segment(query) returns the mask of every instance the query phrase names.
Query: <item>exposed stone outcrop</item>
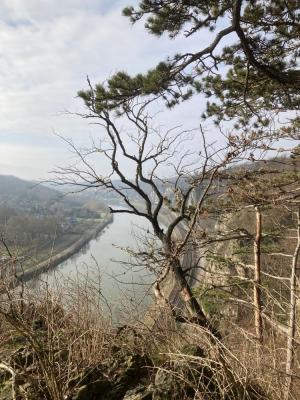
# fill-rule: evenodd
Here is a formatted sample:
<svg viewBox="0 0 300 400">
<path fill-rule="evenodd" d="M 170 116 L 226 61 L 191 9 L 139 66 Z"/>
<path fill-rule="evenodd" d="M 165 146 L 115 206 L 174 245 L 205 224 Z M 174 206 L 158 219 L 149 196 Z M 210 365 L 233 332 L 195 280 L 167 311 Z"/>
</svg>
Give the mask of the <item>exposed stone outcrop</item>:
<svg viewBox="0 0 300 400">
<path fill-rule="evenodd" d="M 183 348 L 177 358 L 167 360 L 155 368 L 148 356 L 130 351 L 123 348 L 118 348 L 104 361 L 98 365 L 85 368 L 71 378 L 68 383 L 68 389 L 64 391 L 64 399 L 69 400 L 170 400 L 195 399 L 201 392 L 202 400 L 232 400 L 230 389 L 227 395 L 219 386 L 218 376 L 223 376 L 221 366 L 206 358 L 204 351 L 197 346 L 190 346 Z M 1 400 L 11 400 L 11 389 L 13 385 L 18 400 L 30 400 L 51 399 L 47 393 L 45 383 L 38 373 L 35 355 L 29 346 L 22 346 L 12 354 L 9 361 L 15 373 L 15 378 L 13 383 L 9 374 L 1 373 L 0 378 L 1 385 L 0 396 Z M 266 399 L 259 388 L 255 388 L 250 385 L 244 398 L 248 400 Z M 60 361 L 62 351 L 55 351 L 54 359 L 63 364 L 65 357 Z"/>
</svg>

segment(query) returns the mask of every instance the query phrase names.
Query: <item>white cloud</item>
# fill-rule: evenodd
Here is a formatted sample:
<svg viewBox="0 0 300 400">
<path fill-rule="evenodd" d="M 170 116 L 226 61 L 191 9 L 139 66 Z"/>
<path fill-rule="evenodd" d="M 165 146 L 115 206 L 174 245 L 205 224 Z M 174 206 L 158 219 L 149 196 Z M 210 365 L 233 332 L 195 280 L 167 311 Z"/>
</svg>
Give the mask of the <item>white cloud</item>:
<svg viewBox="0 0 300 400">
<path fill-rule="evenodd" d="M 0 13 L 6 21 L 12 24 L 23 23 L 30 23 L 39 22 L 46 20 L 48 21 L 65 15 L 69 15 L 73 12 L 79 11 L 98 12 L 105 12 L 113 6 L 115 7 L 123 1 L 119 0 L 62 0 L 2 0 L 0 4 Z"/>
<path fill-rule="evenodd" d="M 2 0 L 0 4 L 0 46 L 0 144 L 4 134 L 7 139 L 7 134 L 28 136 L 28 141 L 35 147 L 34 136 L 49 135 L 53 129 L 69 137 L 82 140 L 83 135 L 88 140 L 87 132 L 92 131 L 84 121 L 61 114 L 63 110 L 77 110 L 82 108 L 81 100 L 75 99 L 78 90 L 86 87 L 86 75 L 90 76 L 93 82 L 99 82 L 120 69 L 133 73 L 145 70 L 168 55 L 185 48 L 186 44 L 184 39 L 173 41 L 152 37 L 145 32 L 142 24 L 132 27 L 126 19 L 121 16 L 121 8 L 131 0 L 110 1 L 92 0 Z M 195 104 L 192 102 L 165 117 L 173 124 L 188 122 L 195 125 L 201 112 L 198 105 L 195 114 Z M 194 43 L 194 47 L 199 46 L 199 36 Z M 12 153 L 11 163 L 16 155 Z M 27 157 L 23 163 L 30 162 Z M 16 165 L 21 163 L 16 158 Z M 20 169 L 20 176 L 24 170 Z"/>
</svg>

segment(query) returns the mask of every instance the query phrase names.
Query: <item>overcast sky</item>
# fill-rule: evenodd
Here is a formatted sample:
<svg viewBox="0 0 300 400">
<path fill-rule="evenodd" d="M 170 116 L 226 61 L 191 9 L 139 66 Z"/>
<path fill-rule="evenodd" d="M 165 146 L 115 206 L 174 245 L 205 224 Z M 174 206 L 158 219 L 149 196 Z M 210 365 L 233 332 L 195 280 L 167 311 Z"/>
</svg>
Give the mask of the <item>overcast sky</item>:
<svg viewBox="0 0 300 400">
<path fill-rule="evenodd" d="M 173 42 L 167 38 L 159 39 L 145 32 L 141 23 L 131 27 L 128 20 L 120 15 L 124 5 L 134 4 L 134 0 L 0 0 L 0 7 L 0 139 L 0 174 L 11 174 L 27 179 L 45 178 L 48 172 L 56 165 L 64 165 L 70 157 L 67 146 L 53 134 L 57 132 L 79 144 L 87 144 L 91 134 L 97 134 L 85 121 L 65 114 L 63 110 L 76 111 L 82 108 L 81 99 L 76 98 L 77 91 L 86 88 L 86 75 L 94 82 L 102 82 L 118 70 L 123 70 L 133 73 L 144 71 L 169 55 L 187 48 L 192 50 L 203 46 L 209 38 L 199 36 L 192 41 L 181 38 Z M 163 113 L 163 117 L 169 126 L 181 124 L 187 127 L 196 127 L 205 104 L 197 98 L 170 112 Z"/>
</svg>

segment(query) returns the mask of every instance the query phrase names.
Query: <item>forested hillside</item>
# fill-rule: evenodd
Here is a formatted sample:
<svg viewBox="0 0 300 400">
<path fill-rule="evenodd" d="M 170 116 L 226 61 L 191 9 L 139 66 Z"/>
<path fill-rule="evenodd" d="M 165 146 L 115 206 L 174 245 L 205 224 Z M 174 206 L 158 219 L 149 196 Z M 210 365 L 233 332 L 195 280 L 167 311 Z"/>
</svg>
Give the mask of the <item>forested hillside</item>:
<svg viewBox="0 0 300 400">
<path fill-rule="evenodd" d="M 15 177 L 0 175 L 0 231 L 2 243 L 9 247 L 12 251 L 18 251 L 18 258 L 23 260 L 24 267 L 30 267 L 49 257 L 50 251 L 55 253 L 62 250 L 78 240 L 83 233 L 96 226 L 107 213 L 107 208 L 101 199 L 90 196 L 76 196 L 58 191 L 43 185 L 22 180 Z M 7 257 L 5 248 L 3 245 L 0 250 L 3 257 Z"/>
</svg>

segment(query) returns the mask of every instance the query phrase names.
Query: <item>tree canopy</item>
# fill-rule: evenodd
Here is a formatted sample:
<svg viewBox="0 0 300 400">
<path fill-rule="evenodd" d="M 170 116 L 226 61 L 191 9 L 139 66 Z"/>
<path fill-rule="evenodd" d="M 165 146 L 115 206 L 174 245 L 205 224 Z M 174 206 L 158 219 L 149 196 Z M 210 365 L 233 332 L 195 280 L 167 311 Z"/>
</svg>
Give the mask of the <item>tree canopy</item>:
<svg viewBox="0 0 300 400">
<path fill-rule="evenodd" d="M 299 64 L 300 11 L 298 2 L 293 0 L 216 0 L 212 1 L 192 0 L 142 0 L 137 7 L 126 7 L 122 13 L 134 23 L 145 19 L 145 28 L 152 34 L 160 36 L 167 33 L 171 39 L 183 34 L 187 40 L 187 52 L 173 55 L 145 73 L 132 76 L 125 72 L 118 72 L 109 79 L 105 85 L 96 85 L 95 90 L 82 91 L 78 94 L 83 98 L 89 107 L 92 101 L 100 113 L 104 109 L 122 110 L 128 100 L 141 96 L 145 96 L 150 99 L 163 98 L 169 108 L 200 92 L 209 99 L 203 117 L 212 117 L 216 123 L 234 119 L 237 127 L 246 126 L 251 122 L 263 126 L 268 124 L 272 115 L 282 112 L 299 110 L 300 69 Z M 189 49 L 188 39 L 199 34 L 203 36 L 209 32 L 212 39 L 209 45 L 202 48 L 199 39 L 199 49 L 193 53 Z"/>
</svg>

